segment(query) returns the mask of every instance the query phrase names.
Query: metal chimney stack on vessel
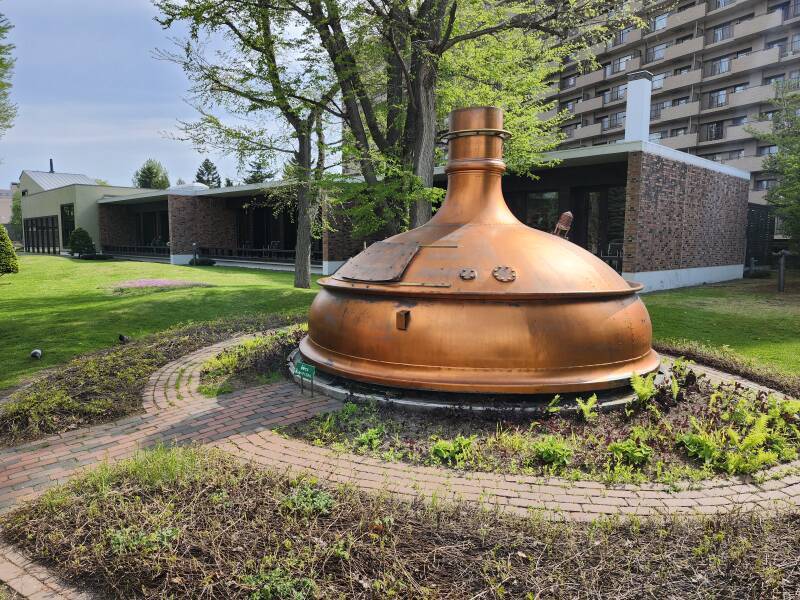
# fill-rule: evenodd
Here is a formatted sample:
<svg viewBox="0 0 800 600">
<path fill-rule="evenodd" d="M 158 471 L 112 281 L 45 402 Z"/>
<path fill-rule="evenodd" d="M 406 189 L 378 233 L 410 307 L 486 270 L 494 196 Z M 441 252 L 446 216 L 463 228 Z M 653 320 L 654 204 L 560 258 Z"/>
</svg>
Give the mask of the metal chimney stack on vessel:
<svg viewBox="0 0 800 600">
<path fill-rule="evenodd" d="M 321 370 L 353 380 L 400 388 L 492 394 L 534 394 L 608 389 L 627 385 L 632 374 L 656 371 L 660 359 L 651 347 L 652 332 L 649 316 L 637 293 L 642 286 L 628 283 L 600 259 L 563 238 L 524 226 L 508 209 L 501 190 L 503 140 L 507 137 L 500 108 L 480 107 L 455 110 L 450 114 L 447 197 L 430 223 L 372 245 L 346 263 L 336 274 L 320 281 L 323 290 L 315 298 L 309 315 L 309 333 L 299 345 L 302 356 Z"/>
</svg>

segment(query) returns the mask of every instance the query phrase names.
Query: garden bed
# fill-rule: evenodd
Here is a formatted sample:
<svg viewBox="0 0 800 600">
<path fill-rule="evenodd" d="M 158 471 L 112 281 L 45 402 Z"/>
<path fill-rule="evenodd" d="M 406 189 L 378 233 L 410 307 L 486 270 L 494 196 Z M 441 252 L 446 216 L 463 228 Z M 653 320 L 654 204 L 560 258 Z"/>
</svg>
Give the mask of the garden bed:
<svg viewBox="0 0 800 600">
<path fill-rule="evenodd" d="M 273 330 L 244 341 L 225 350 L 205 361 L 201 368 L 199 391 L 208 396 L 216 396 L 259 385 L 276 382 L 289 375 L 286 363 L 287 356 L 298 344 L 307 331 L 307 325 L 294 325 L 285 328 Z"/>
<path fill-rule="evenodd" d="M 185 355 L 233 336 L 238 333 L 259 332 L 282 326 L 298 319 L 284 315 L 259 315 L 172 328 L 111 349 L 77 357 L 65 365 L 35 377 L 29 384 L 11 394 L 8 399 L 0 403 L 0 446 L 16 444 L 50 434 L 65 432 L 83 426 L 110 421 L 142 411 L 142 393 L 151 375 L 162 366 Z"/>
<path fill-rule="evenodd" d="M 261 470 L 214 450 L 160 448 L 112 466 L 102 465 L 2 518 L 2 538 L 48 564 L 68 580 L 87 585 L 108 596 L 124 598 L 503 598 L 630 598 L 651 597 L 696 598 L 792 597 L 800 591 L 800 538 L 797 534 L 800 516 L 794 511 L 766 516 L 731 514 L 711 518 L 605 519 L 588 525 L 554 522 L 535 514 L 523 519 L 468 505 L 410 503 L 357 491 L 348 487 L 327 487 L 308 477 L 292 477 Z"/>
<path fill-rule="evenodd" d="M 800 402 L 733 383 L 716 385 L 697 375 L 688 362 L 678 359 L 659 385 L 652 376 L 632 380 L 636 398 L 625 408 L 606 411 L 599 410 L 595 396 L 578 399 L 578 411 L 563 411 L 564 400 L 557 396 L 548 403 L 545 414 L 533 416 L 495 412 L 480 413 L 452 410 L 415 412 L 378 403 L 346 403 L 343 408 L 282 429 L 284 434 L 340 451 L 364 454 L 386 460 L 447 467 L 462 470 L 600 480 L 609 483 L 656 481 L 669 484 L 684 480 L 700 480 L 723 474 L 752 474 L 766 468 L 797 459 L 800 446 Z"/>
</svg>

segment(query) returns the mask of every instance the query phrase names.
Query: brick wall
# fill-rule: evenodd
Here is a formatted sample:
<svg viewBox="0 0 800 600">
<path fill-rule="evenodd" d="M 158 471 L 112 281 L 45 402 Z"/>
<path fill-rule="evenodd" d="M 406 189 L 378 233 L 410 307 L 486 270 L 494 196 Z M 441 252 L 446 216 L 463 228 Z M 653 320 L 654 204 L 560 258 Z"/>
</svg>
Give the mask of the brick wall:
<svg viewBox="0 0 800 600">
<path fill-rule="evenodd" d="M 745 253 L 747 210 L 748 181 L 726 174 L 647 153 L 635 152 L 629 154 L 626 206 L 623 272 L 640 272 L 743 264 Z"/>
<path fill-rule="evenodd" d="M 236 209 L 227 205 L 224 199 L 216 198 L 180 196 L 168 196 L 168 208 L 170 232 L 171 254 L 178 255 L 182 254 L 187 255 L 193 253 L 192 244 L 194 241 L 200 247 L 234 248 L 237 242 L 236 235 Z"/>
<path fill-rule="evenodd" d="M 120 205 L 98 204 L 99 215 L 100 245 L 131 246 L 136 245 L 136 233 L 137 227 L 136 214 L 128 206 Z"/>
<path fill-rule="evenodd" d="M 335 231 L 324 231 L 322 241 L 324 261 L 345 261 L 363 250 L 365 240 L 367 245 L 385 238 L 386 236 L 378 234 L 365 238 L 355 238 L 352 234 L 352 226 L 349 218 L 339 207 L 336 214 L 328 210 L 325 216 Z"/>
</svg>

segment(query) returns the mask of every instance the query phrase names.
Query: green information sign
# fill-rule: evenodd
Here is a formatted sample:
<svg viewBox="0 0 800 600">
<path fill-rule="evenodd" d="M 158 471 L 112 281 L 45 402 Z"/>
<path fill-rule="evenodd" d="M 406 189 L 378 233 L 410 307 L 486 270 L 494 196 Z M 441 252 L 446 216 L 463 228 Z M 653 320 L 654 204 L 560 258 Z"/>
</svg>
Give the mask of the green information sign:
<svg viewBox="0 0 800 600">
<path fill-rule="evenodd" d="M 302 362 L 298 362 L 295 366 L 295 372 L 299 377 L 309 379 L 313 379 L 315 375 L 316 368 L 312 365 Z"/>
</svg>

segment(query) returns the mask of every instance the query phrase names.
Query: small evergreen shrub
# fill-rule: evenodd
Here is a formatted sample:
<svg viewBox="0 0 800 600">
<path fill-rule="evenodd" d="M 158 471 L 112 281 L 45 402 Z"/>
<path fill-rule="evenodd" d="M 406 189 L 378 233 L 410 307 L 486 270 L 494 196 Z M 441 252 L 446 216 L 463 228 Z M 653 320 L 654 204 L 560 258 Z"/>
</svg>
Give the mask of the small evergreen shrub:
<svg viewBox="0 0 800 600">
<path fill-rule="evenodd" d="M 5 226 L 0 226 L 0 276 L 7 274 L 18 273 L 19 269 L 19 265 L 16 253 Z"/>
<path fill-rule="evenodd" d="M 68 246 L 73 255 L 77 254 L 80 258 L 84 255 L 96 255 L 96 250 L 94 244 L 90 236 L 86 230 L 79 227 L 74 230 L 70 235 L 68 242 Z"/>
</svg>

